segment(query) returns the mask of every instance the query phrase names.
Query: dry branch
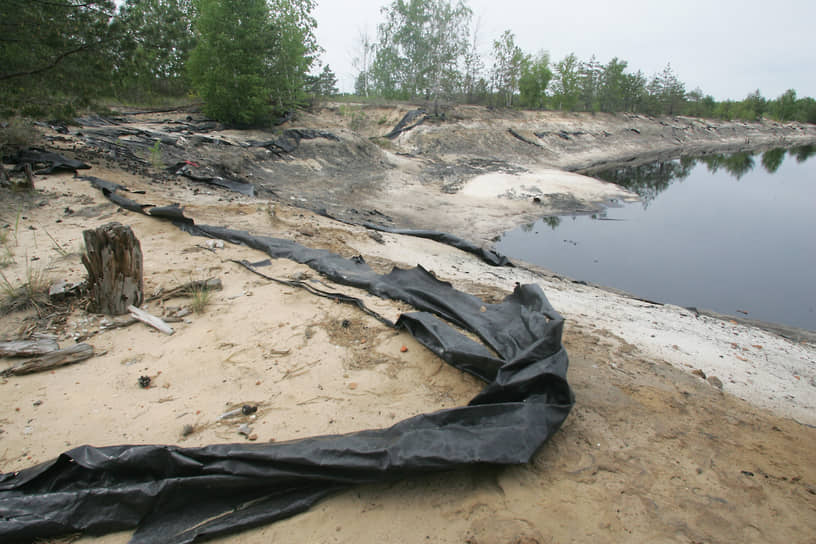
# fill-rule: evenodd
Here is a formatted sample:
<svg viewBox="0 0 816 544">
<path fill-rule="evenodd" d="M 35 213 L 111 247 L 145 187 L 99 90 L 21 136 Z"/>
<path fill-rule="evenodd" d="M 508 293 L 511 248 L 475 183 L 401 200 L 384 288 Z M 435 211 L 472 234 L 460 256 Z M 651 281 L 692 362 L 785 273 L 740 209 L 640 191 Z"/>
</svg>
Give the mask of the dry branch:
<svg viewBox="0 0 816 544">
<path fill-rule="evenodd" d="M 60 350 L 59 346 L 55 339 L 48 338 L 33 340 L 24 340 L 4 342 L 0 342 L 0 356 L 5 357 L 34 357 Z"/>
<path fill-rule="evenodd" d="M 40 357 L 19 363 L 10 368 L 3 371 L 0 375 L 4 377 L 11 376 L 16 376 L 29 374 L 46 371 L 86 360 L 94 355 L 94 351 L 93 347 L 87 344 L 76 344 L 68 348 L 48 353 Z"/>
<path fill-rule="evenodd" d="M 211 291 L 224 289 L 220 278 L 209 278 L 205 280 L 197 280 L 186 283 L 148 298 L 145 302 L 150 302 L 156 300 L 166 300 L 178 296 L 193 295 L 196 291 L 205 290 Z"/>
<path fill-rule="evenodd" d="M 132 305 L 127 308 L 131 312 L 131 316 L 140 321 L 168 335 L 174 334 L 174 330 L 163 320 Z"/>
</svg>

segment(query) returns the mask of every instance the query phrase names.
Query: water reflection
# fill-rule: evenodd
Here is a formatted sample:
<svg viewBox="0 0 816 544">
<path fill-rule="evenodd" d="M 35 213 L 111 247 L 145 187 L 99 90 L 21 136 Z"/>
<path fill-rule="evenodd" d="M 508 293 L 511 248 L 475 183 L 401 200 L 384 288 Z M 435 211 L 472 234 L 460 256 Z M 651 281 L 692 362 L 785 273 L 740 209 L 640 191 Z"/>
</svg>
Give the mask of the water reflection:
<svg viewBox="0 0 816 544">
<path fill-rule="evenodd" d="M 777 172 L 783 161 L 786 153 L 785 149 L 781 148 L 766 151 L 762 156 L 761 162 L 766 171 L 772 174 Z"/>
<path fill-rule="evenodd" d="M 738 152 L 730 155 L 712 155 L 700 158 L 699 160 L 706 165 L 710 173 L 714 174 L 722 169 L 734 177 L 739 180 L 754 168 L 754 153 L 748 152 Z"/>
<path fill-rule="evenodd" d="M 816 145 L 802 148 L 678 159 L 630 168 L 619 168 L 598 176 L 637 191 L 646 205 L 621 204 L 592 216 L 546 218 L 506 233 L 497 242 L 496 249 L 510 257 L 530 262 L 566 276 L 622 289 L 647 299 L 712 309 L 730 315 L 748 313 L 751 318 L 816 330 L 816 300 L 813 296 L 813 271 L 816 267 L 816 192 L 814 188 L 816 169 Z"/>
<path fill-rule="evenodd" d="M 803 146 L 792 149 L 791 151 L 794 156 L 799 163 L 805 162 L 808 159 L 816 154 L 816 145 L 810 145 L 806 146 Z"/>
<path fill-rule="evenodd" d="M 695 159 L 682 158 L 678 160 L 656 162 L 632 167 L 625 167 L 608 170 L 594 175 L 598 178 L 624 187 L 638 194 L 645 209 L 662 192 L 666 190 L 674 181 L 686 179 L 696 163 Z"/>
<path fill-rule="evenodd" d="M 561 223 L 562 219 L 560 216 L 551 216 L 547 217 L 544 217 L 539 220 L 542 224 L 547 225 L 552 230 L 556 230 Z M 521 225 L 520 228 L 525 232 L 533 232 L 535 227 L 540 223 L 537 221 Z M 539 231 L 535 231 L 536 233 Z"/>
<path fill-rule="evenodd" d="M 685 180 L 698 163 L 706 165 L 710 173 L 714 174 L 721 170 L 739 180 L 755 168 L 757 156 L 761 155 L 760 162 L 765 170 L 772 174 L 778 171 L 787 156 L 794 157 L 797 162 L 802 163 L 812 156 L 816 155 L 816 146 L 810 145 L 788 149 L 778 148 L 762 152 L 739 152 L 731 154 L 716 154 L 699 157 L 682 157 L 678 159 L 657 162 L 631 167 L 621 167 L 594 174 L 597 178 L 620 185 L 638 194 L 645 210 L 657 196 L 670 187 L 673 182 Z"/>
</svg>

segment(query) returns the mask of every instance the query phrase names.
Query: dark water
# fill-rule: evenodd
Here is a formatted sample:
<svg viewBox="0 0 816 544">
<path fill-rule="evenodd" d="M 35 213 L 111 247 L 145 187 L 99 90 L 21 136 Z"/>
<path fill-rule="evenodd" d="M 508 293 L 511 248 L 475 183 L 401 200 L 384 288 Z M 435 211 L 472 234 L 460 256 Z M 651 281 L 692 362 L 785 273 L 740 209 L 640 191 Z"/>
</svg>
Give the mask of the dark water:
<svg viewBox="0 0 816 544">
<path fill-rule="evenodd" d="M 788 150 L 780 149 L 755 154 L 713 155 L 696 159 L 687 158 L 604 172 L 594 176 L 618 183 L 640 194 L 642 202 L 609 209 L 600 216 L 549 217 L 506 233 L 497 245 L 498 251 L 574 278 L 618 288 L 648 299 L 685 306 L 693 306 L 816 331 L 816 146 Z"/>
</svg>

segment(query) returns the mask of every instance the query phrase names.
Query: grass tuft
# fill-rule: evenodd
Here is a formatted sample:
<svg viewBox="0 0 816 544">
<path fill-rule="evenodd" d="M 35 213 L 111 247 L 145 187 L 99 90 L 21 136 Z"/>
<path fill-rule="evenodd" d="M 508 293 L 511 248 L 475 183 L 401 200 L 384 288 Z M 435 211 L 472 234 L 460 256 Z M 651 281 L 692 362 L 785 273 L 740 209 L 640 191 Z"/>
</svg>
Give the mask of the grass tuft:
<svg viewBox="0 0 816 544">
<path fill-rule="evenodd" d="M 70 253 L 59 244 L 55 239 L 48 231 L 44 229 L 46 234 L 51 241 L 54 249 L 56 250 L 61 257 L 67 257 Z"/>
<path fill-rule="evenodd" d="M 20 285 L 14 285 L 2 271 L 0 271 L 0 311 L 7 313 L 32 308 L 39 309 L 43 306 L 47 305 L 49 301 L 48 297 L 49 281 L 41 270 L 27 265 L 26 272 L 26 281 Z"/>
<path fill-rule="evenodd" d="M 161 141 L 157 139 L 154 144 L 150 149 L 150 162 L 152 166 L 155 170 L 160 170 L 164 168 L 164 164 L 162 158 Z"/>
<path fill-rule="evenodd" d="M 203 313 L 210 301 L 211 292 L 202 281 L 202 285 L 193 287 L 191 291 L 191 309 L 197 314 Z"/>
</svg>

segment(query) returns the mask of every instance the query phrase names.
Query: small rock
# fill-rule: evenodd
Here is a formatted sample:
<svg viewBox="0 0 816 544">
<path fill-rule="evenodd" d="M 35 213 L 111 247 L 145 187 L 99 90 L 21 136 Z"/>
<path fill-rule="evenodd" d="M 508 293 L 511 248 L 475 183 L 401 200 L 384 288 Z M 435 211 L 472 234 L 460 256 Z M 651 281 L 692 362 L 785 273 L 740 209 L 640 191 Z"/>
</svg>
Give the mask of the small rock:
<svg viewBox="0 0 816 544">
<path fill-rule="evenodd" d="M 148 376 L 140 376 L 138 379 L 138 383 L 141 388 L 149 388 L 151 383 L 151 378 Z"/>
<path fill-rule="evenodd" d="M 723 384 L 721 380 L 715 376 L 709 376 L 707 379 L 708 383 L 722 391 L 723 388 Z"/>
<path fill-rule="evenodd" d="M 189 424 L 185 424 L 182 429 L 182 436 L 188 436 L 193 433 L 195 429 L 194 429 L 193 425 Z"/>
<path fill-rule="evenodd" d="M 42 405 L 43 401 L 41 400 L 37 400 L 33 402 L 33 406 L 37 407 L 38 406 Z"/>
<path fill-rule="evenodd" d="M 403 354 L 404 353 L 408 351 L 408 347 L 404 345 L 400 348 L 400 350 Z"/>
<path fill-rule="evenodd" d="M 252 429 L 248 424 L 244 423 L 245 424 L 241 424 L 238 428 L 238 433 L 248 437 L 252 434 Z"/>
<path fill-rule="evenodd" d="M 707 377 L 705 373 L 702 369 L 696 369 L 692 371 L 692 374 L 701 378 L 705 380 Z"/>
<path fill-rule="evenodd" d="M 243 405 L 241 409 L 242 414 L 245 415 L 249 415 L 253 414 L 258 411 L 258 407 L 257 406 L 247 405 Z"/>
<path fill-rule="evenodd" d="M 248 440 L 252 441 L 256 441 L 258 439 L 258 435 L 255 433 L 253 433 L 247 436 Z"/>
</svg>

